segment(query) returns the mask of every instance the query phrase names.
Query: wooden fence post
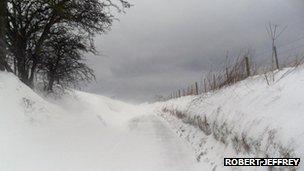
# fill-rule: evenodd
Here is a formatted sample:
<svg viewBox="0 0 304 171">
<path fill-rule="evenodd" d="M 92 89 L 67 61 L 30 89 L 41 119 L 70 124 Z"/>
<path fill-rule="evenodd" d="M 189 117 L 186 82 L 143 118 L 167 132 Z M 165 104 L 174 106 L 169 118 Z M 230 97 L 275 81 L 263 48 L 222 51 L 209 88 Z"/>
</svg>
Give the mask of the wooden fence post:
<svg viewBox="0 0 304 171">
<path fill-rule="evenodd" d="M 204 91 L 206 94 L 207 90 L 206 79 L 204 77 Z"/>
<path fill-rule="evenodd" d="M 247 77 L 249 77 L 251 75 L 250 70 L 250 66 L 249 57 L 247 56 L 245 56 L 245 65 Z"/>
<path fill-rule="evenodd" d="M 277 47 L 275 46 L 273 46 L 274 55 L 276 67 L 278 69 L 280 69 L 279 64 L 277 52 Z"/>
<path fill-rule="evenodd" d="M 217 89 L 216 88 L 216 81 L 215 74 L 213 74 L 213 90 Z"/>
<path fill-rule="evenodd" d="M 197 96 L 199 94 L 198 89 L 198 84 L 199 83 L 195 82 L 195 92 Z"/>
</svg>

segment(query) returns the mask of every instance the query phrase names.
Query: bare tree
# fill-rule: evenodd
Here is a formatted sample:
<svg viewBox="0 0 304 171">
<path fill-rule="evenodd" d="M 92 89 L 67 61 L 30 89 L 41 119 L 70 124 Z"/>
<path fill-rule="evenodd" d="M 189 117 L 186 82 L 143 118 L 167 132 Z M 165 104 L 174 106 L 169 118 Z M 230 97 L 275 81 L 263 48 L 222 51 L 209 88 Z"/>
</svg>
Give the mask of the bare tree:
<svg viewBox="0 0 304 171">
<path fill-rule="evenodd" d="M 62 88 L 69 88 L 67 87 L 77 88 L 80 82 L 89 82 L 95 79 L 95 77 L 92 69 L 88 67 L 84 61 L 84 57 L 82 54 L 85 52 L 96 52 L 90 41 L 86 37 L 86 35 L 77 34 L 69 32 L 63 28 L 55 29 L 52 34 L 52 38 L 46 41 L 44 45 L 42 53 L 38 55 L 43 57 L 41 62 L 38 67 L 39 69 L 39 73 L 43 75 L 44 81 L 46 82 L 45 86 L 45 90 L 52 92 L 55 84 L 59 85 Z"/>
<path fill-rule="evenodd" d="M 113 7 L 117 9 L 129 7 L 129 4 L 125 1 L 121 0 L 117 0 L 121 5 L 112 4 L 112 0 L 32 0 L 8 0 L 7 28 L 7 45 L 15 61 L 16 74 L 17 74 L 21 81 L 31 87 L 33 86 L 33 82 L 34 76 L 41 60 L 40 52 L 43 50 L 44 43 L 51 37 L 51 31 L 54 27 L 63 26 L 75 32 L 83 32 L 87 33 L 87 36 L 92 39 L 96 33 L 103 33 L 109 30 L 114 18 L 111 11 L 110 11 Z"/>
<path fill-rule="evenodd" d="M 280 31 L 279 26 L 280 25 L 274 24 L 273 24 L 270 22 L 268 26 L 269 27 L 266 27 L 267 32 L 272 42 L 272 64 L 274 64 L 277 70 L 278 69 L 280 68 L 279 65 L 278 55 L 277 50 L 276 41 L 286 29 L 288 27 L 286 26 L 282 29 Z"/>
</svg>

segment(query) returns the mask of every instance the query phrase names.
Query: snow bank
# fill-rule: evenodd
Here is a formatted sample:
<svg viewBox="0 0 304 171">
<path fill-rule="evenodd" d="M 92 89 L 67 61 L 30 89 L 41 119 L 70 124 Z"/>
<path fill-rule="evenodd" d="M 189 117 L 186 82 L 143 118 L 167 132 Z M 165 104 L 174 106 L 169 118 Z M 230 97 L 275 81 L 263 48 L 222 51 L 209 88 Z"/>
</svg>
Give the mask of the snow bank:
<svg viewBox="0 0 304 171">
<path fill-rule="evenodd" d="M 70 92 L 58 100 L 46 99 L 42 98 L 28 87 L 22 83 L 12 74 L 4 72 L 0 72 L 0 156 L 0 170 L 11 171 L 27 170 L 32 171 L 48 170 L 52 171 L 71 170 L 77 171 L 90 170 L 101 170 L 101 168 L 115 168 L 115 156 L 111 156 L 110 150 L 114 142 L 118 141 L 122 134 L 119 130 L 124 127 L 114 127 L 114 125 L 122 125 L 132 114 L 133 106 L 122 102 L 112 100 L 108 98 L 91 94 L 80 92 Z M 129 108 L 129 113 L 124 113 L 124 108 Z"/>
<path fill-rule="evenodd" d="M 60 106 L 71 113 L 86 115 L 91 115 L 98 118 L 104 125 L 121 126 L 125 125 L 125 123 L 131 118 L 135 117 L 138 113 L 138 106 L 130 104 L 116 100 L 111 99 L 107 97 L 73 90 L 68 92 L 62 97 L 59 99 L 47 99 L 50 101 L 59 106 Z"/>
<path fill-rule="evenodd" d="M 191 148 L 175 135 L 165 122 L 159 119 L 154 112 L 154 106 L 149 104 L 135 105 L 125 103 L 101 96 L 77 91 L 72 91 L 68 92 L 59 99 L 50 98 L 42 98 L 18 80 L 14 75 L 2 72 L 0 72 L 0 165 L 0 171 L 18 171 L 22 170 L 29 171 L 64 171 L 68 170 L 77 171 L 98 171 L 102 170 L 109 171 L 140 171 L 144 170 L 149 171 L 173 171 L 196 170 L 196 162 Z"/>
<path fill-rule="evenodd" d="M 288 68 L 274 74 L 270 74 L 252 77 L 229 87 L 224 88 L 218 91 L 200 96 L 190 96 L 159 103 L 152 104 L 132 105 L 105 97 L 78 91 L 70 91 L 60 99 L 43 99 L 11 74 L 0 71 L 0 170 L 10 171 L 25 170 L 37 171 L 44 170 L 56 171 L 67 170 L 81 171 L 86 170 L 144 170 L 182 170 L 193 164 L 191 160 L 191 151 L 173 136 L 166 122 L 161 122 L 153 115 L 157 113 L 169 123 L 170 127 L 193 147 L 199 165 L 198 169 L 213 170 L 227 170 L 222 163 L 224 157 L 304 157 L 304 130 L 302 124 L 304 120 L 304 70 L 300 68 L 296 69 Z M 260 170 L 269 168 L 246 168 L 246 170 Z M 302 162 L 299 170 L 304 169 Z"/>
<path fill-rule="evenodd" d="M 223 166 L 223 157 L 239 157 L 243 156 L 252 157 L 304 157 L 304 128 L 303 124 L 304 118 L 304 72 L 303 68 L 287 68 L 278 72 L 252 77 L 233 85 L 214 92 L 195 97 L 187 97 L 176 99 L 160 104 L 163 107 L 159 114 L 166 119 L 179 134 L 192 144 L 196 151 L 198 160 L 204 160 L 215 166 Z M 299 168 L 303 169 L 303 161 Z"/>
<path fill-rule="evenodd" d="M 55 113 L 52 117 L 54 118 L 58 116 L 63 111 L 56 107 L 48 102 L 47 102 L 34 92 L 28 87 L 23 84 L 12 74 L 4 72 L 0 72 L 0 114 L 1 116 L 0 125 L 4 127 L 10 124 L 10 121 L 17 125 L 22 124 L 20 126 L 27 123 L 38 124 L 42 122 L 48 122 L 50 118 L 50 113 L 51 111 Z"/>
</svg>

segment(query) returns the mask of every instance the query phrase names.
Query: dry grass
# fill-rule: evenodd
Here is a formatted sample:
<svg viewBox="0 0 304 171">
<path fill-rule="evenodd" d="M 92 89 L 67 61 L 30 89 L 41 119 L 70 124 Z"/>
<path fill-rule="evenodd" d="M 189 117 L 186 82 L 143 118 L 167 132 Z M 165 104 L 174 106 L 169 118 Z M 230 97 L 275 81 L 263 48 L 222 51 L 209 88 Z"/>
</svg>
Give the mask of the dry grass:
<svg viewBox="0 0 304 171">
<path fill-rule="evenodd" d="M 216 140 L 226 146 L 230 146 L 234 149 L 237 154 L 248 154 L 253 155 L 257 157 L 268 157 L 273 155 L 271 155 L 274 150 L 278 152 L 279 157 L 286 158 L 290 158 L 295 156 L 293 149 L 285 146 L 276 140 L 276 135 L 277 131 L 273 129 L 266 131 L 265 137 L 257 139 L 250 137 L 244 132 L 237 132 L 233 131 L 233 127 L 226 122 L 219 122 L 217 119 L 213 120 L 208 119 L 205 115 L 192 115 L 186 111 L 181 111 L 175 108 L 169 107 L 164 107 L 161 111 L 165 114 L 169 114 L 180 119 L 183 123 L 191 125 L 197 128 L 203 132 L 207 136 L 212 136 Z M 283 168 L 289 170 L 296 170 L 295 166 L 288 168 Z M 271 169 L 284 169 L 282 168 L 268 168 Z M 263 143 L 267 143 L 263 145 Z"/>
<path fill-rule="evenodd" d="M 288 67 L 293 69 L 283 74 L 282 78 L 279 78 L 278 80 L 274 80 L 274 74 L 278 71 L 275 67 L 267 65 L 259 66 L 252 61 L 253 55 L 248 50 L 246 53 L 240 54 L 232 64 L 228 64 L 227 60 L 225 66 L 215 72 L 213 71 L 209 71 L 202 80 L 201 86 L 196 86 L 199 84 L 196 82 L 192 84 L 185 89 L 180 89 L 176 91 L 166 98 L 163 99 L 170 100 L 168 99 L 178 98 L 182 96 L 195 95 L 215 91 L 227 86 L 230 86 L 251 76 L 258 75 L 264 75 L 266 83 L 269 85 L 272 83 L 281 79 L 286 75 L 304 63 L 304 56 L 294 58 L 281 64 L 279 68 L 284 68 Z"/>
</svg>

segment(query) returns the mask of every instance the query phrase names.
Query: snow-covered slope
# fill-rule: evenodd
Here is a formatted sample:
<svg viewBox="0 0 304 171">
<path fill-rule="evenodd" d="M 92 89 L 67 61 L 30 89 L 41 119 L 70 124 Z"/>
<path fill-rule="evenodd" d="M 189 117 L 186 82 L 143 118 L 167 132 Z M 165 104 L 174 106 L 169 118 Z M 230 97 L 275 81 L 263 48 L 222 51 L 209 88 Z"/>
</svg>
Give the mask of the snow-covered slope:
<svg viewBox="0 0 304 171">
<path fill-rule="evenodd" d="M 55 100 L 50 98 L 46 99 L 42 98 L 26 86 L 21 83 L 14 75 L 2 72 L 0 74 L 0 171 L 98 171 L 102 170 L 107 171 L 140 171 L 144 170 L 151 171 L 159 170 L 168 171 L 175 171 L 194 170 L 196 164 L 194 156 L 190 147 L 174 134 L 167 124 L 154 115 L 152 106 L 146 104 L 140 105 L 133 105 L 92 94 L 76 91 L 72 91 L 65 95 L 60 99 Z"/>
<path fill-rule="evenodd" d="M 228 169 L 223 167 L 223 158 L 226 157 L 297 157 L 304 158 L 304 71 L 301 66 L 300 68 L 287 68 L 275 73 L 269 73 L 265 75 L 254 76 L 238 83 L 215 92 L 202 95 L 175 99 L 159 104 L 162 108 L 159 115 L 166 119 L 178 133 L 182 137 L 190 143 L 196 151 L 197 159 L 203 162 L 208 163 L 219 169 Z M 304 169 L 302 161 L 299 171 Z M 259 171 L 264 168 L 258 168 Z"/>
<path fill-rule="evenodd" d="M 190 96 L 159 103 L 136 105 L 129 104 L 101 96 L 77 91 L 71 91 L 59 99 L 43 98 L 24 85 L 12 74 L 0 72 L 0 171 L 49 171 L 61 171 L 65 170 L 82 171 L 95 171 L 100 170 L 113 171 L 130 170 L 134 171 L 149 170 L 171 171 L 198 170 L 227 170 L 223 165 L 223 157 L 304 157 L 304 72 L 303 68 L 287 68 L 274 74 L 261 75 L 249 78 L 243 81 L 215 92 L 197 96 Z M 267 170 L 270 168 L 240 168 L 244 170 Z M 301 163 L 297 170 L 303 170 L 303 164 Z M 157 114 L 164 119 L 158 119 Z"/>
<path fill-rule="evenodd" d="M 80 92 L 71 93 L 55 103 L 48 102 L 19 81 L 14 75 L 8 73 L 0 72 L 0 155 L 0 170 L 6 171 L 11 170 L 17 171 L 22 170 L 87 170 L 100 170 L 100 158 L 104 157 L 101 151 L 105 151 L 106 145 L 113 142 L 115 138 L 115 130 L 110 133 L 106 125 L 115 123 L 115 119 L 119 119 L 124 117 L 117 116 L 124 107 L 131 107 L 124 103 L 112 100 L 107 98 Z M 112 121 L 103 120 L 103 115 L 107 115 L 107 119 Z"/>
</svg>

